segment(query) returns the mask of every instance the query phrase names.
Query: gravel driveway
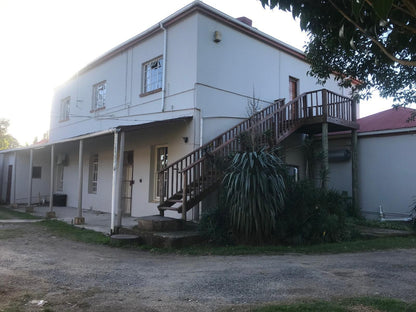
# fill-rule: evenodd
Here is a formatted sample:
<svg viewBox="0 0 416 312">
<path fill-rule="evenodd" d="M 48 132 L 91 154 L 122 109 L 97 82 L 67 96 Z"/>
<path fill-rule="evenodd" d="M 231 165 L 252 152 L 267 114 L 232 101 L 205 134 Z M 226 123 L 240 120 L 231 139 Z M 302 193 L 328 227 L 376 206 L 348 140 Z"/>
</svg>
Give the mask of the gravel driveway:
<svg viewBox="0 0 416 312">
<path fill-rule="evenodd" d="M 141 251 L 85 244 L 54 237 L 41 226 L 30 224 L 0 224 L 0 309 L 14 303 L 26 311 L 42 311 L 32 299 L 46 300 L 50 309 L 55 311 L 212 311 L 236 305 L 289 301 L 302 298 L 329 298 L 378 295 L 397 298 L 409 301 L 415 300 L 416 288 L 416 249 L 347 254 L 327 255 L 229 256 L 197 256 L 159 255 Z"/>
</svg>

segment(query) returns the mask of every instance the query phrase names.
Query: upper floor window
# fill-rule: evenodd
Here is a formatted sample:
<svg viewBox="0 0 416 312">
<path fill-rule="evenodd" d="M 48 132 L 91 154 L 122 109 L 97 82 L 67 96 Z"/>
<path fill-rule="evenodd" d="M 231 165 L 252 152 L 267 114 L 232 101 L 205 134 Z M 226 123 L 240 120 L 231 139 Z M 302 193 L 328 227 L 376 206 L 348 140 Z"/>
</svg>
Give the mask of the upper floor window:
<svg viewBox="0 0 416 312">
<path fill-rule="evenodd" d="M 157 58 L 143 64 L 143 94 L 160 91 L 162 88 L 163 66 L 163 57 L 161 56 Z"/>
<path fill-rule="evenodd" d="M 60 121 L 64 121 L 69 120 L 70 106 L 70 97 L 64 98 L 66 99 L 61 100 L 60 108 L 60 112 L 59 119 Z"/>
<path fill-rule="evenodd" d="M 299 79 L 293 77 L 289 77 L 289 100 L 292 100 L 298 96 L 298 85 Z"/>
<path fill-rule="evenodd" d="M 93 91 L 92 108 L 91 106 L 92 111 L 93 111 L 105 108 L 106 96 L 106 81 L 101 81 L 103 82 L 98 83 L 93 86 Z"/>
</svg>

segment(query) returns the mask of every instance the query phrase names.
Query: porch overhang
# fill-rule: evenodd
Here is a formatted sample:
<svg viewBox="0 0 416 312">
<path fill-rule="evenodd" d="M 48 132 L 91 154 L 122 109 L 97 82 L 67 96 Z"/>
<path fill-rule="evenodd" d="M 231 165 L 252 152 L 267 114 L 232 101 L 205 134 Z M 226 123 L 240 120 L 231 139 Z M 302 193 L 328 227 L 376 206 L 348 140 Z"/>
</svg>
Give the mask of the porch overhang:
<svg viewBox="0 0 416 312">
<path fill-rule="evenodd" d="M 184 116 L 180 117 L 171 119 L 155 121 L 146 123 L 130 125 L 124 125 L 116 127 L 117 130 L 127 132 L 135 131 L 159 126 L 172 124 L 180 122 L 188 122 L 193 119 L 193 116 Z"/>
</svg>

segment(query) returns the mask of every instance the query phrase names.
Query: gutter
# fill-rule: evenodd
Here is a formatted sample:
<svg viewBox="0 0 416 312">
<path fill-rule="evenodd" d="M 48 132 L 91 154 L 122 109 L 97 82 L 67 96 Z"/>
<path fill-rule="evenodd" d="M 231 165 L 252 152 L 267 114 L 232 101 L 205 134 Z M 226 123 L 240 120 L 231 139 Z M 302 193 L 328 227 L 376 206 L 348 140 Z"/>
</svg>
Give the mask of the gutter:
<svg viewBox="0 0 416 312">
<path fill-rule="evenodd" d="M 114 56 L 134 46 L 140 42 L 150 37 L 162 29 L 160 25 L 169 26 L 186 16 L 195 12 L 203 14 L 226 24 L 233 26 L 247 35 L 254 37 L 276 48 L 302 60 L 305 61 L 305 57 L 304 52 L 283 42 L 278 39 L 247 25 L 224 13 L 200 1 L 196 0 L 162 20 L 160 23 L 152 26 L 146 30 L 126 41 L 122 43 L 95 59 L 80 70 L 77 75 L 82 74 L 104 62 Z M 67 80 L 69 80 L 76 78 L 76 74 Z"/>
</svg>

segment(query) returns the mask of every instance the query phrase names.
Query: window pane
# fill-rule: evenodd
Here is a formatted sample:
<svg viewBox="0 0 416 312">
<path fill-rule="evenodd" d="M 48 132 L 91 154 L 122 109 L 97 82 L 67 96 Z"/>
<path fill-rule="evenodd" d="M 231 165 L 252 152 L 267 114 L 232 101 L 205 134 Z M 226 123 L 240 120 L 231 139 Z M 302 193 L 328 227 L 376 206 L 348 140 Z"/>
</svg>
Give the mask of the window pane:
<svg viewBox="0 0 416 312">
<path fill-rule="evenodd" d="M 106 83 L 105 81 L 98 84 L 94 85 L 94 90 L 93 88 L 94 95 L 93 99 L 92 108 L 94 110 L 98 109 L 103 108 L 105 107 L 106 95 Z"/>
<path fill-rule="evenodd" d="M 163 59 L 159 57 L 159 59 L 144 64 L 144 83 L 143 90 L 144 92 L 148 92 L 162 88 L 163 63 Z"/>
</svg>

